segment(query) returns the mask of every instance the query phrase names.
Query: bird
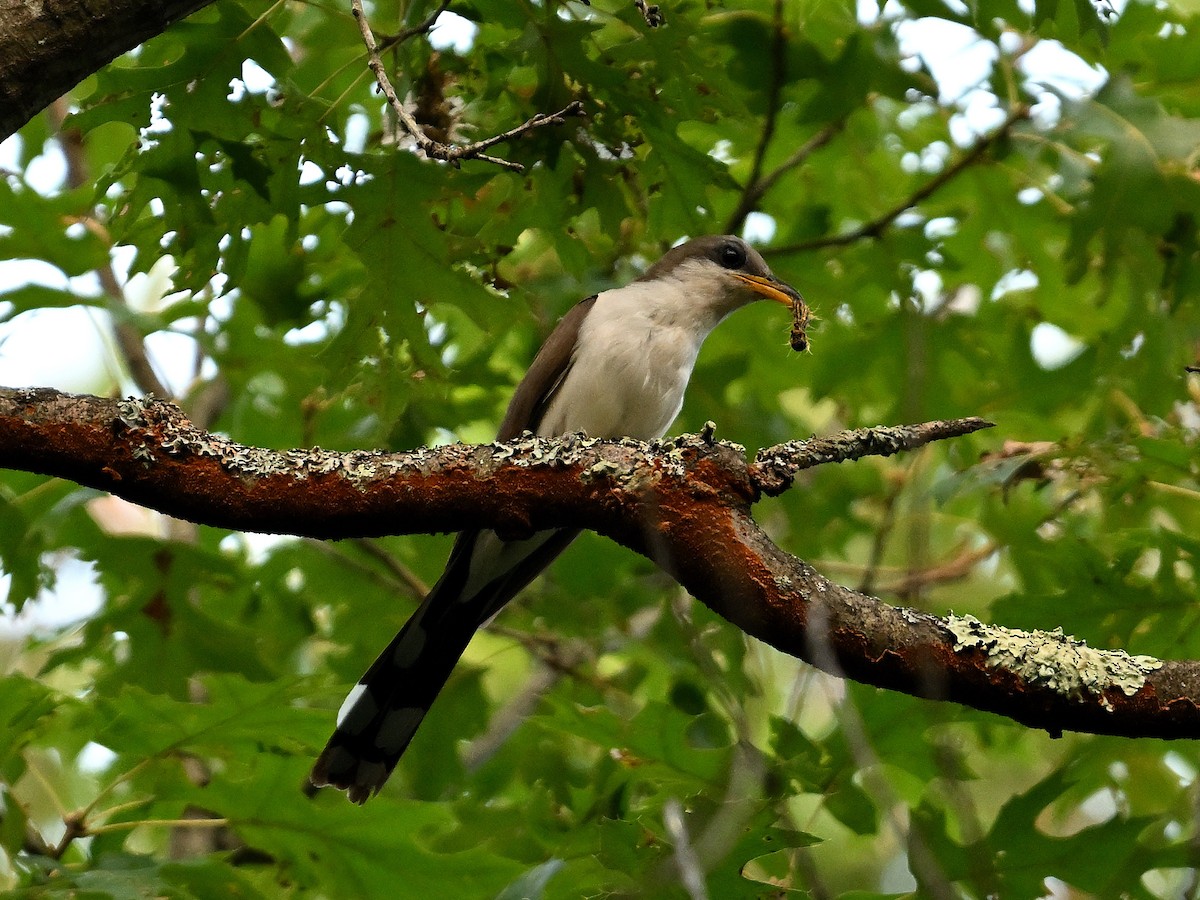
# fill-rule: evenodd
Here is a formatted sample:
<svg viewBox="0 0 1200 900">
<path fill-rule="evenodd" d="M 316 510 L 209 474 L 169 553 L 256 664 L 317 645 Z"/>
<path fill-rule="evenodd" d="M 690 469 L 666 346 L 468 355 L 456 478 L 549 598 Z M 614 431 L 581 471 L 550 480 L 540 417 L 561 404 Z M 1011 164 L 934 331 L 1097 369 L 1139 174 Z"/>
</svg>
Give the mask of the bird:
<svg viewBox="0 0 1200 900">
<path fill-rule="evenodd" d="M 763 297 L 808 312 L 798 291 L 774 276 L 761 254 L 738 236 L 701 236 L 673 247 L 630 284 L 593 295 L 572 306 L 545 341 L 513 395 L 498 431 L 497 441 L 513 440 L 527 431 L 548 438 L 581 431 L 591 438 L 662 438 L 680 410 L 702 341 L 728 314 Z M 559 555 L 580 532 L 577 528 L 539 531 L 525 539 L 507 540 L 487 529 L 468 529 L 458 534 L 443 574 L 414 613 L 347 696 L 338 713 L 336 728 L 308 778 L 312 789 L 329 786 L 346 791 L 349 800 L 362 805 L 385 784 L 475 633 Z"/>
</svg>

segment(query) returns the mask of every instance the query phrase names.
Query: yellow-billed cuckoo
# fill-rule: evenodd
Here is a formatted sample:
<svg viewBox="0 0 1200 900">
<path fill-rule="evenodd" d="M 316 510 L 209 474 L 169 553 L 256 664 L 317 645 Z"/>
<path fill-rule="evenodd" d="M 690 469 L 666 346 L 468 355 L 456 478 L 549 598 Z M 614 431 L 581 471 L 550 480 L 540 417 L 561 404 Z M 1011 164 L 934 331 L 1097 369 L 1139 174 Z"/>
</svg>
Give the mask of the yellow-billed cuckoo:
<svg viewBox="0 0 1200 900">
<path fill-rule="evenodd" d="M 803 301 L 794 289 L 774 277 L 761 255 L 736 236 L 712 236 L 691 240 L 671 250 L 632 284 L 587 298 L 571 309 L 548 337 L 513 396 L 498 434 L 498 441 L 513 440 L 527 430 L 546 438 L 582 431 L 592 437 L 650 439 L 661 437 L 679 412 L 700 346 L 712 329 L 732 311 L 764 297 L 802 309 Z M 345 789 L 353 802 L 362 803 L 378 791 L 391 773 L 476 630 L 501 609 L 578 535 L 576 528 L 539 532 L 525 540 L 503 541 L 492 531 L 473 529 L 460 533 L 443 574 L 428 596 L 347 697 L 339 712 L 336 729 L 312 770 L 310 782 Z"/>
</svg>

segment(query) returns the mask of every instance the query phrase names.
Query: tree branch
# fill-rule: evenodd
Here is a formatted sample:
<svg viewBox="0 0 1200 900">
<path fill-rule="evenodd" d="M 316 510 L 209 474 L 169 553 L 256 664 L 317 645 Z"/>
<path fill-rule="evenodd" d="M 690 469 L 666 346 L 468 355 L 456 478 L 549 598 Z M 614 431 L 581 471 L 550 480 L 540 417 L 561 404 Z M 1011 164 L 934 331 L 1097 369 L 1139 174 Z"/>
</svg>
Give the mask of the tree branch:
<svg viewBox="0 0 1200 900">
<path fill-rule="evenodd" d="M 269 450 L 247 447 L 195 428 L 173 404 L 150 400 L 110 400 L 43 390 L 0 389 L 0 466 L 64 477 L 179 516 L 221 527 L 329 538 L 454 530 L 471 523 L 514 537 L 553 527 L 589 527 L 654 560 L 698 599 L 748 634 L 830 672 L 917 696 L 955 701 L 1058 734 L 1065 730 L 1133 736 L 1200 738 L 1200 662 L 1132 657 L 1122 651 L 1096 650 L 1059 632 L 1023 632 L 986 625 L 970 617 L 942 617 L 895 606 L 836 584 L 773 544 L 750 516 L 752 505 L 766 490 L 777 491 L 799 468 L 870 454 L 886 454 L 987 425 L 978 419 L 862 431 L 768 449 L 749 465 L 740 448 L 699 435 L 652 443 L 589 440 L 575 435 L 552 441 L 530 436 L 505 444 L 427 448 L 396 454 L 369 451 Z"/>
<path fill-rule="evenodd" d="M 771 65 L 771 76 L 767 91 L 767 111 L 759 141 L 756 147 L 749 176 L 737 207 L 724 228 L 723 233 L 730 234 L 739 233 L 749 213 L 754 210 L 761 193 L 757 193 L 766 153 L 774 133 L 780 108 L 783 84 L 786 78 L 786 39 L 783 20 L 783 0 L 774 0 L 772 39 L 770 51 Z"/>
<path fill-rule="evenodd" d="M 6 2 L 0 5 L 0 140 L 6 139 L 44 107 L 115 58 L 165 30 L 169 26 L 213 2 L 210 0 L 44 0 L 36 3 Z"/>
<path fill-rule="evenodd" d="M 382 53 L 416 36 L 427 33 L 432 29 L 440 15 L 448 9 L 451 0 L 441 0 L 437 7 L 421 22 L 413 26 L 403 28 L 396 34 L 384 38 L 378 47 L 378 51 Z"/>
<path fill-rule="evenodd" d="M 170 397 L 171 392 L 158 377 L 145 346 L 144 335 L 123 315 L 128 309 L 124 292 L 110 260 L 97 268 L 96 275 L 107 297 L 116 343 L 135 385 L 144 393 Z M 84 149 L 83 136 L 79 129 L 63 127 L 68 113 L 66 102 L 61 98 L 50 105 L 49 112 L 54 132 L 67 164 L 67 185 L 72 188 L 78 188 L 92 181 Z M 93 221 L 88 221 L 94 230 L 100 230 Z"/>
<path fill-rule="evenodd" d="M 583 112 L 582 102 L 574 101 L 558 112 L 550 114 L 539 113 L 519 126 L 497 135 L 465 145 L 446 144 L 430 138 L 400 100 L 386 73 L 373 32 L 363 10 L 361 0 L 351 0 L 351 7 L 368 53 L 368 63 L 391 109 L 406 130 L 427 157 L 458 165 L 462 159 L 476 159 L 522 173 L 525 169 L 521 164 L 483 153 L 488 149 L 540 127 L 563 124 L 568 117 L 581 116 Z"/>
<path fill-rule="evenodd" d="M 981 160 L 995 144 L 1007 137 L 1017 123 L 1029 117 L 1029 107 L 1024 104 L 1015 104 L 1002 124 L 992 133 L 979 139 L 973 147 L 953 164 L 943 170 L 890 210 L 870 221 L 848 232 L 772 248 L 768 251 L 772 256 L 804 252 L 822 248 L 848 245 L 867 238 L 878 238 L 901 215 L 927 198 Z"/>
<path fill-rule="evenodd" d="M 766 176 L 762 174 L 766 153 L 774 134 L 781 106 L 782 90 L 786 75 L 786 36 L 783 19 L 783 0 L 777 0 L 774 6 L 771 54 L 772 70 L 767 99 L 767 114 L 753 160 L 750 173 L 735 209 L 724 226 L 723 233 L 730 234 L 740 233 L 749 214 L 756 210 L 762 198 L 784 174 L 803 163 L 814 152 L 822 147 L 845 127 L 845 118 L 829 124 L 800 147 L 783 163 Z"/>
<path fill-rule="evenodd" d="M 761 491 L 769 496 L 776 496 L 789 489 L 799 471 L 828 463 L 854 460 L 870 455 L 890 456 L 903 451 L 915 449 L 938 440 L 965 435 L 995 425 L 980 418 L 971 417 L 962 419 L 933 421 L 917 425 L 864 428 L 827 437 L 788 442 L 760 450 L 750 468 L 749 474 Z"/>
<path fill-rule="evenodd" d="M 744 189 L 737 207 L 730 217 L 724 229 L 725 233 L 738 233 L 743 225 L 747 216 L 758 208 L 760 201 L 778 182 L 788 172 L 804 164 L 812 154 L 826 145 L 846 127 L 846 119 L 842 118 L 827 125 L 793 152 L 786 160 L 762 178 L 757 172 L 753 172 Z"/>
</svg>

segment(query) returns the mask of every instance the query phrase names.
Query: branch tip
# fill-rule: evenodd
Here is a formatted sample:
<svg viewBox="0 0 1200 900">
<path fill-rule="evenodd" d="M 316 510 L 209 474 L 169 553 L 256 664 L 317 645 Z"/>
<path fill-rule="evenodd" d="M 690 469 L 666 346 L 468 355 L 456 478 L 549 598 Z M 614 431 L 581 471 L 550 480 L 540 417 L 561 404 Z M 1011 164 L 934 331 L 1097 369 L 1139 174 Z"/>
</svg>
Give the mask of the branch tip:
<svg viewBox="0 0 1200 900">
<path fill-rule="evenodd" d="M 858 227 L 844 233 L 825 236 L 788 245 L 772 248 L 766 252 L 770 255 L 780 255 L 804 252 L 830 247 L 846 246 L 867 239 L 878 239 L 904 213 L 930 197 L 941 188 L 972 166 L 982 161 L 990 149 L 1008 137 L 1017 124 L 1031 116 L 1031 109 L 1027 104 L 1018 102 L 1012 105 L 1004 122 L 991 133 L 983 136 L 955 162 L 942 170 L 919 187 L 909 196 L 884 213 Z"/>
<path fill-rule="evenodd" d="M 872 455 L 887 456 L 918 448 L 934 441 L 963 436 L 981 430 L 994 427 L 993 423 L 978 417 L 966 417 L 949 420 L 936 420 L 913 425 L 872 427 L 842 432 L 834 435 L 800 441 L 791 441 L 759 451 L 750 469 L 750 479 L 762 493 L 768 496 L 776 496 L 789 489 L 800 471 L 829 463 L 853 460 Z"/>
</svg>

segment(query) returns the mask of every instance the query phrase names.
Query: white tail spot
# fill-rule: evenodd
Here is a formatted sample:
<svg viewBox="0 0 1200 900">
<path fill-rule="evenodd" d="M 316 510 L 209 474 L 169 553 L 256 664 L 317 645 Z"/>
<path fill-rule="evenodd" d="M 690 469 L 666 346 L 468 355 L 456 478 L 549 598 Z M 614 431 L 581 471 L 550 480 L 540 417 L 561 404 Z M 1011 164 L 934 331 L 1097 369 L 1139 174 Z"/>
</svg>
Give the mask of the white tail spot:
<svg viewBox="0 0 1200 900">
<path fill-rule="evenodd" d="M 337 729 L 358 733 L 373 718 L 378 708 L 374 700 L 369 693 L 367 685 L 360 682 L 351 689 L 340 708 L 337 717 Z"/>
</svg>

